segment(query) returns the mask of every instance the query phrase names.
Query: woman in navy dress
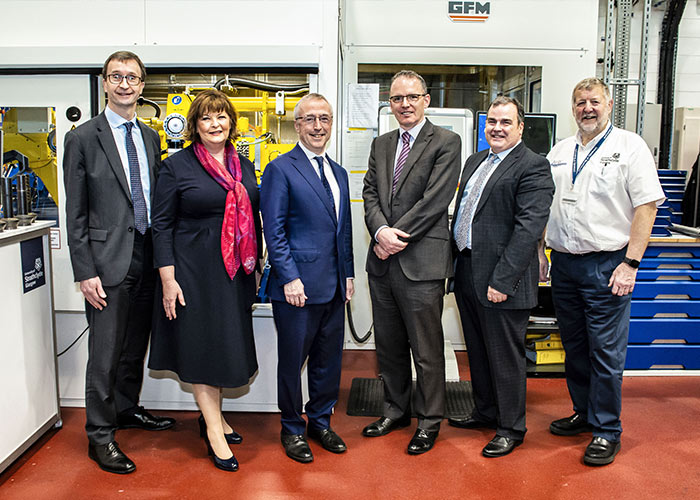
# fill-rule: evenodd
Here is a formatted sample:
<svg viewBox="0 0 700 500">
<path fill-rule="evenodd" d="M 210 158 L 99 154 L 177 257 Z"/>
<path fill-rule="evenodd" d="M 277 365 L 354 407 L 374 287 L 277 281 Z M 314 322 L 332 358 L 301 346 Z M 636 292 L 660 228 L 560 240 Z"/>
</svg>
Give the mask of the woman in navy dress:
<svg viewBox="0 0 700 500">
<path fill-rule="evenodd" d="M 159 269 L 161 281 L 157 295 L 149 364 L 150 369 L 174 371 L 183 382 L 192 384 L 194 395 L 202 414 L 199 419 L 200 431 L 215 465 L 224 470 L 237 470 L 238 464 L 228 445 L 243 440 L 226 421 L 221 411 L 221 388 L 244 386 L 257 369 L 252 323 L 252 305 L 255 299 L 256 285 L 255 274 L 262 244 L 259 210 L 259 193 L 253 163 L 237 153 L 232 142 L 236 137 L 236 113 L 226 95 L 211 88 L 197 95 L 188 112 L 186 137 L 193 145 L 165 159 L 160 170 L 155 193 L 152 222 L 155 266 Z"/>
</svg>

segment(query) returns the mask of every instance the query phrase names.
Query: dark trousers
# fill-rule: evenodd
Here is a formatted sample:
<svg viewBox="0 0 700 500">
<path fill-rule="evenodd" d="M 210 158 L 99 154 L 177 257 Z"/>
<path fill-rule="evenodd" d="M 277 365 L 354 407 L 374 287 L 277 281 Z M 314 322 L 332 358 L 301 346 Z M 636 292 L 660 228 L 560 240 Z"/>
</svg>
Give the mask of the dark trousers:
<svg viewBox="0 0 700 500">
<path fill-rule="evenodd" d="M 155 272 L 152 266 L 152 242 L 149 229 L 145 236 L 135 234 L 131 265 L 123 282 L 116 286 L 104 287 L 107 305 L 101 312 L 86 302 L 86 314 L 89 326 L 88 359 L 86 374 L 86 429 L 89 440 L 94 444 L 105 444 L 113 440 L 117 424 L 117 415 L 121 413 L 127 414 L 137 407 L 142 384 L 144 359 L 150 336 L 155 284 Z"/>
<path fill-rule="evenodd" d="M 308 376 L 309 398 L 305 408 L 310 427 L 320 430 L 329 428 L 331 413 L 337 401 L 340 381 L 344 332 L 344 299 L 338 290 L 332 301 L 324 304 L 307 304 L 300 308 L 283 301 L 273 301 L 273 315 L 278 335 L 278 363 L 277 376 L 278 404 L 281 411 L 282 434 L 305 434 L 306 426 L 302 414 L 301 370 L 308 356 L 307 372 Z"/>
<path fill-rule="evenodd" d="M 418 419 L 418 428 L 437 432 L 444 416 L 445 396 L 445 376 L 444 337 L 441 320 L 445 287 L 445 280 L 411 281 L 405 276 L 397 259 L 390 257 L 392 261 L 386 274 L 382 276 L 369 275 L 377 359 L 385 393 L 384 416 L 394 419 L 410 414 L 412 385 L 411 356 L 412 351 L 416 372 L 417 386 L 413 409 Z"/>
<path fill-rule="evenodd" d="M 611 274 L 625 256 L 626 248 L 613 252 L 602 252 L 579 255 L 567 254 L 553 251 L 551 276 L 553 302 L 566 356 L 565 367 L 567 383 L 574 411 L 583 415 L 594 428 L 593 434 L 614 442 L 619 441 L 622 429 L 620 420 L 622 375 L 625 363 L 631 301 L 631 295 L 620 297 L 612 294 L 608 284 Z"/>
<path fill-rule="evenodd" d="M 485 307 L 478 299 L 473 282 L 471 257 L 460 254 L 457 258 L 457 264 L 455 272 L 455 296 L 458 307 L 469 360 L 472 387 L 475 403 L 475 410 L 472 416 L 478 420 L 496 422 L 498 435 L 519 440 L 523 439 L 526 432 L 526 373 L 525 338 L 530 310 Z"/>
</svg>

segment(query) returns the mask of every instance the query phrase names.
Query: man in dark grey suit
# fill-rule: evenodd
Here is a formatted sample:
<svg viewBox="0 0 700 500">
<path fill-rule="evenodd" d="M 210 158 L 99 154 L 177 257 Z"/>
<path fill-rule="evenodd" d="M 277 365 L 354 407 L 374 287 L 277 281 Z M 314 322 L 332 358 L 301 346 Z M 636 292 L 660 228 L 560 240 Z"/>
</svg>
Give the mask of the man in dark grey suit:
<svg viewBox="0 0 700 500">
<path fill-rule="evenodd" d="M 465 163 L 457 196 L 457 206 L 452 229 L 456 253 L 455 292 L 467 348 L 475 406 L 472 416 L 464 419 L 448 419 L 451 425 L 464 428 L 495 427 L 496 435 L 483 449 L 482 454 L 487 457 L 499 457 L 509 453 L 522 442 L 525 434 L 526 363 L 524 342 L 530 309 L 536 305 L 539 268 L 537 252 L 537 245 L 546 224 L 554 191 L 554 186 L 548 161 L 530 150 L 521 142 L 524 115 L 522 106 L 517 100 L 502 96 L 495 99 L 488 109 L 485 133 L 490 149 L 472 155 Z"/>
<path fill-rule="evenodd" d="M 119 448 L 114 438 L 116 428 L 136 427 L 151 430 L 167 429 L 174 425 L 174 419 L 154 416 L 138 405 L 143 373 L 143 362 L 150 335 L 155 279 L 152 261 L 152 247 L 150 227 L 150 203 L 160 159 L 160 145 L 157 133 L 137 121 L 135 113 L 137 101 L 144 87 L 145 69 L 137 55 L 121 50 L 113 54 L 105 62 L 102 73 L 108 104 L 103 113 L 66 134 L 63 163 L 66 192 L 67 235 L 74 275 L 86 300 L 86 314 L 90 330 L 86 379 L 86 429 L 89 440 L 89 457 L 107 472 L 126 474 L 135 470 L 135 465 Z"/>
<path fill-rule="evenodd" d="M 409 425 L 411 414 L 411 351 L 415 363 L 418 386 L 412 407 L 418 418 L 417 430 L 408 446 L 408 454 L 423 454 L 433 447 L 444 413 L 445 381 L 444 341 L 441 320 L 446 278 L 452 275 L 447 208 L 455 192 L 460 163 L 461 139 L 457 134 L 432 124 L 423 114 L 430 101 L 424 78 L 412 71 L 401 71 L 392 78 L 390 93 L 391 108 L 401 128 L 374 139 L 363 191 L 366 224 L 372 238 L 366 266 L 369 277 L 379 371 L 384 384 L 385 397 L 383 417 L 364 428 L 363 435 L 371 437 L 382 436 L 397 428 Z"/>
</svg>

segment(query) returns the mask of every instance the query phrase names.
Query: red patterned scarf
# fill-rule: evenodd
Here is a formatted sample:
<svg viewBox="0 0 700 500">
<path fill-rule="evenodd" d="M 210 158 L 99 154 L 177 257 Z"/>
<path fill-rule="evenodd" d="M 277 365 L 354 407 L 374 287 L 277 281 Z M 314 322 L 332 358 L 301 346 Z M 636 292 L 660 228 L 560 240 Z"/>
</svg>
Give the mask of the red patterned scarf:
<svg viewBox="0 0 700 500">
<path fill-rule="evenodd" d="M 242 174 L 240 162 L 235 147 L 229 142 L 226 146 L 224 156 L 226 167 L 217 161 L 206 149 L 201 143 L 194 143 L 193 147 L 196 156 L 204 168 L 227 192 L 225 212 L 222 228 L 221 241 L 222 257 L 228 274 L 232 280 L 241 264 L 246 274 L 250 274 L 255 267 L 257 252 L 257 246 L 253 216 L 251 204 L 246 190 L 241 182 Z"/>
</svg>

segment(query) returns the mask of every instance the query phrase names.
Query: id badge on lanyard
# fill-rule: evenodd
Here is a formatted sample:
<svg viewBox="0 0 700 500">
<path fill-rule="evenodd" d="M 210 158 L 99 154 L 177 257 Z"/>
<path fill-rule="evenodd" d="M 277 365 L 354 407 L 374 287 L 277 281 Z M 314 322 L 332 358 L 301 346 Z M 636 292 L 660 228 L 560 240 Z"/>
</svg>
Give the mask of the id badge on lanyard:
<svg viewBox="0 0 700 500">
<path fill-rule="evenodd" d="M 572 178 L 571 191 L 573 189 L 576 179 L 581 171 L 582 171 L 588 162 L 601 146 L 606 139 L 610 133 L 612 129 L 612 124 L 610 124 L 607 130 L 603 136 L 589 153 L 583 161 L 579 167 L 578 162 L 578 144 L 575 145 L 572 164 Z"/>
</svg>

